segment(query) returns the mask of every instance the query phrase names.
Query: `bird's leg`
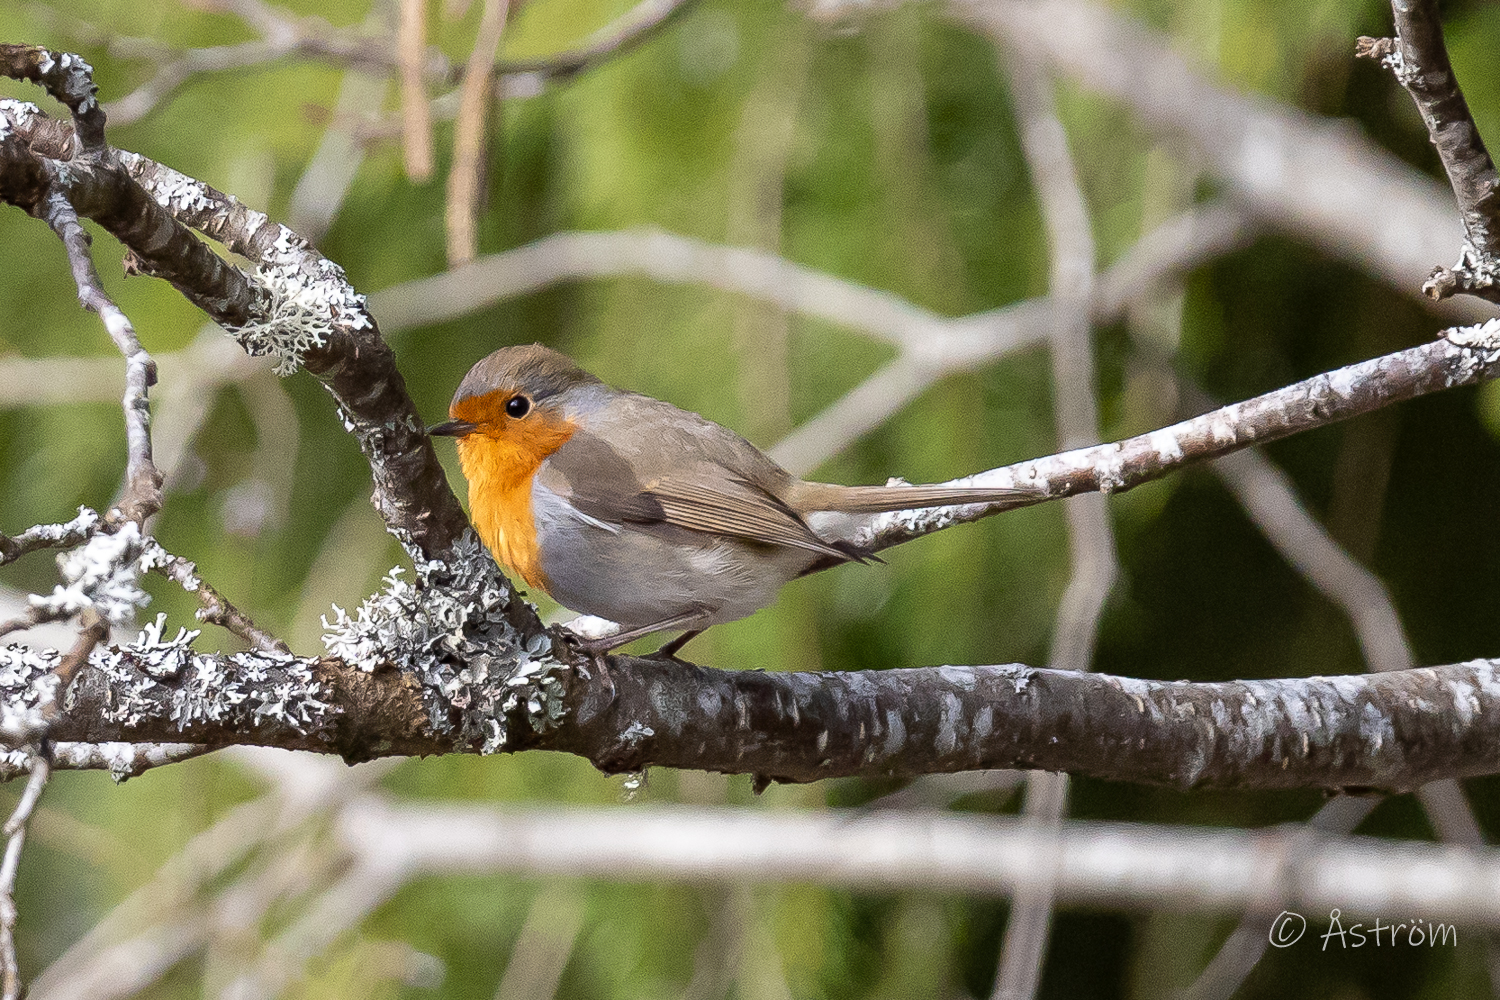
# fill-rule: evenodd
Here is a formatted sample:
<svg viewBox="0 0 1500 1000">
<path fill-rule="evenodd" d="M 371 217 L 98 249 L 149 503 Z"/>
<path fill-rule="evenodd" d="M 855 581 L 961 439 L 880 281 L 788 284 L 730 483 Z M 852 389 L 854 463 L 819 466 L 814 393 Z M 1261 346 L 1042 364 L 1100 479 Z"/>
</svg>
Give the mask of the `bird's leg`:
<svg viewBox="0 0 1500 1000">
<path fill-rule="evenodd" d="M 672 630 L 710 616 L 715 609 L 696 604 L 689 610 L 656 622 L 624 630 L 610 635 L 592 639 L 575 637 L 570 640 L 576 649 L 591 656 L 598 662 L 603 655 L 644 636 L 658 632 Z M 663 646 L 656 654 L 672 658 L 674 653 L 703 630 L 699 629 L 690 631 Z"/>
<path fill-rule="evenodd" d="M 655 652 L 650 654 L 650 658 L 657 659 L 672 660 L 680 662 L 676 654 L 689 642 L 702 633 L 704 629 L 688 630 L 675 638 L 665 643 Z"/>
</svg>

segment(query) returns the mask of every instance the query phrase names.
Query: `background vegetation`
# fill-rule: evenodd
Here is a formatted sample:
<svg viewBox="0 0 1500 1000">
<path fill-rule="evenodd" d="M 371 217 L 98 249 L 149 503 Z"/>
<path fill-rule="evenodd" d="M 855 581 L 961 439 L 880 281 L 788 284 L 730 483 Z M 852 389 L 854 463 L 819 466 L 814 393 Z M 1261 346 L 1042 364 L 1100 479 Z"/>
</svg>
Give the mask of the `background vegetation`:
<svg viewBox="0 0 1500 1000">
<path fill-rule="evenodd" d="M 638 50 L 502 108 L 493 134 L 479 252 L 507 250 L 559 230 L 655 227 L 716 242 L 755 245 L 954 316 L 1046 293 L 1047 247 L 993 46 L 928 6 L 905 6 L 828 26 L 781 2 L 704 0 Z M 473 876 L 416 881 L 315 963 L 289 996 L 491 996 L 535 898 L 580 906 L 582 925 L 557 996 L 648 999 L 685 994 L 706 932 L 728 905 L 743 917 L 736 998 L 988 996 L 1007 903 L 952 895 L 573 882 Z M 851 332 L 710 289 L 619 279 L 568 284 L 391 337 L 414 398 L 436 421 L 467 367 L 498 346 L 540 339 L 604 378 L 704 413 L 767 445 L 865 379 L 894 353 Z M 264 373 L 214 390 L 155 531 L 242 607 L 301 653 L 320 650 L 318 614 L 358 602 L 402 556 L 368 505 L 368 469 L 313 379 Z M 1500 654 L 1500 538 L 1493 530 L 1500 487 L 1500 393 L 1456 390 L 1269 448 L 1332 535 L 1388 583 L 1422 664 Z M 776 607 L 696 640 L 696 662 L 734 668 L 867 669 L 938 663 L 1044 662 L 1069 559 L 1060 507 L 1048 504 L 895 549 L 884 566 L 850 566 L 788 586 Z M 1209 470 L 1146 486 L 1110 502 L 1124 572 L 1104 615 L 1095 668 L 1136 677 L 1215 679 L 1357 672 L 1365 668 L 1346 619 L 1283 562 Z M 1214 396 L 1236 399 L 1431 337 L 1443 323 L 1402 291 L 1285 235 L 1265 237 L 1194 272 L 1182 288 L 1095 335 L 1105 437 L 1158 427 L 1180 411 L 1164 356 Z M 116 789 L 103 774 L 56 777 L 21 874 L 22 966 L 41 968 L 218 816 L 259 793 L 263 779 L 239 760 L 211 757 L 156 771 Z M 1437 172 L 1421 121 L 1388 73 L 1352 58 L 1354 36 L 1390 32 L 1385 3 L 1188 0 L 1128 8 L 1228 85 L 1349 122 L 1420 170 Z M 286 219 L 294 187 L 330 127 L 346 67 L 299 60 L 196 78 L 142 121 L 112 129 L 109 138 Z M 1038 348 L 945 380 L 816 473 L 835 482 L 937 481 L 1054 451 L 1047 355 Z M 1106 267 L 1168 214 L 1219 193 L 1188 152 L 1145 132 L 1117 105 L 1061 80 L 1059 98 Z M 123 430 L 115 402 L 48 404 L 11 392 L 0 415 L 0 531 L 69 518 L 79 504 L 106 504 L 121 477 Z M 1064 909 L 1057 915 L 1041 996 L 1144 997 L 1189 984 L 1235 923 L 1230 916 Z M 321 248 L 366 293 L 445 270 L 442 181 L 450 126 L 439 123 L 437 181 L 408 181 L 395 142 L 375 140 Z M 144 0 L 73 0 L 65 5 L 0 7 L 0 38 L 78 50 L 92 61 L 106 102 L 148 78 L 150 61 L 107 56 L 93 30 L 198 47 L 251 37 L 242 21 L 221 12 Z M 1489 986 L 1477 933 L 1453 949 L 1271 953 L 1240 996 L 1396 997 L 1473 995 Z M 79 310 L 61 247 L 44 225 L 0 211 L 0 358 L 112 355 L 96 319 Z M 380 780 L 403 798 L 620 804 L 623 784 L 570 757 L 408 760 Z M 1187 793 L 1078 780 L 1071 816 L 1252 827 L 1306 818 L 1322 803 L 1317 793 Z M 750 792 L 749 779 L 655 771 L 636 800 L 727 802 L 771 810 L 860 805 L 894 789 L 860 780 Z M 1500 135 L 1500 7 L 1452 3 L 1444 14 L 1454 59 L 1482 128 Z M 532 0 L 513 17 L 503 52 L 516 59 L 563 49 L 629 7 L 618 0 Z M 154 354 L 188 347 L 204 320 L 164 282 L 114 279 L 109 287 Z M 140 994 L 162 998 L 212 995 L 296 908 L 290 900 Z M 1434 836 L 1410 796 L 1379 805 L 1359 832 L 1394 837 Z M 434 20 L 434 42 L 462 64 L 477 12 Z M 36 557 L 0 571 L 0 584 L 18 591 L 51 589 L 53 567 Z M 368 16 L 365 0 L 296 1 L 291 8 L 353 26 Z M 1500 826 L 1499 786 L 1490 778 L 1466 786 L 1482 825 Z M 1013 813 L 1017 796 L 998 790 L 959 797 L 953 809 Z M 186 622 L 192 604 L 160 586 L 155 610 Z M 118 276 L 118 247 L 99 239 L 100 271 Z M 387 959 L 400 941 L 437 962 Z M 439 446 L 464 496 L 451 447 Z"/>
</svg>

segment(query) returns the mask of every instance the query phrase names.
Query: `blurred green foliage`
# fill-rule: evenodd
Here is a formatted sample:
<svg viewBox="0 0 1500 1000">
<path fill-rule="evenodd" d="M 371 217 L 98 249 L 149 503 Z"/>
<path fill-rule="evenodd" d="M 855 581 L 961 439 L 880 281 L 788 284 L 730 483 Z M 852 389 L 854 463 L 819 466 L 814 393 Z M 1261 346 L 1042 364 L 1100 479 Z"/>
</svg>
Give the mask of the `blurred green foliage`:
<svg viewBox="0 0 1500 1000">
<path fill-rule="evenodd" d="M 928 6 L 911 6 L 827 28 L 778 3 L 707 0 L 640 49 L 502 110 L 493 142 L 480 252 L 505 250 L 558 230 L 653 226 L 714 241 L 740 241 L 731 207 L 753 195 L 739 165 L 763 144 L 783 141 L 775 248 L 790 258 L 956 316 L 1045 292 L 1047 252 L 993 49 Z M 890 349 L 819 322 L 790 318 L 784 365 L 767 372 L 738 325 L 781 321 L 768 307 L 715 292 L 630 279 L 567 285 L 392 338 L 417 404 L 436 419 L 466 368 L 499 345 L 542 339 L 609 381 L 662 397 L 738 428 L 787 428 L 817 413 L 889 360 Z M 1500 488 L 1500 391 L 1446 393 L 1269 448 L 1334 535 L 1389 583 L 1423 663 L 1500 654 L 1500 543 L 1492 530 Z M 290 403 L 298 439 L 260 440 L 252 390 L 219 390 L 158 525 L 159 537 L 262 623 L 313 653 L 327 602 L 354 605 L 400 557 L 367 504 L 368 471 L 316 383 L 301 375 L 260 391 Z M 775 608 L 705 635 L 690 650 L 700 663 L 762 669 L 870 669 L 936 663 L 1044 662 L 1068 564 L 1061 510 L 1054 504 L 955 530 L 892 552 L 886 567 L 848 567 L 789 586 Z M 1346 619 L 1287 568 L 1210 472 L 1194 471 L 1111 500 L 1124 572 L 1104 619 L 1096 667 L 1131 676 L 1208 679 L 1359 671 L 1363 667 Z M 1192 275 L 1180 300 L 1180 323 L 1139 333 L 1176 345 L 1179 368 L 1219 398 L 1239 398 L 1429 337 L 1440 324 L 1407 297 L 1285 235 L 1269 237 Z M 751 889 L 737 997 L 772 996 L 778 974 L 796 997 L 988 996 L 1006 905 L 934 894 L 856 894 L 790 886 Z M 238 768 L 210 759 L 156 771 L 117 790 L 98 774 L 57 778 L 21 873 L 22 964 L 40 968 L 206 824 L 257 789 Z M 1412 164 L 1432 171 L 1434 159 L 1414 110 L 1385 73 L 1351 58 L 1354 36 L 1388 32 L 1383 3 L 1143 0 L 1133 12 L 1235 86 L 1352 122 Z M 297 61 L 201 77 L 112 139 L 284 217 L 292 190 L 328 125 L 344 70 Z M 491 996 L 539 883 L 477 876 L 414 882 L 318 964 L 295 997 Z M 1052 451 L 1047 358 L 1035 349 L 942 383 L 817 473 L 833 481 L 938 480 Z M 692 976 L 696 944 L 726 900 L 718 888 L 600 884 L 581 885 L 587 915 L 560 997 L 678 997 Z M 119 481 L 124 439 L 117 407 L 93 403 L 0 410 L 0 530 L 13 531 L 109 501 Z M 1107 265 L 1153 225 L 1215 189 L 1174 145 L 1149 136 L 1115 105 L 1063 83 L 1059 96 Z M 1200 914 L 1063 912 L 1056 919 L 1042 996 L 1155 997 L 1188 984 L 1232 925 Z M 443 269 L 443 184 L 408 182 L 393 144 L 374 144 L 322 248 L 367 293 Z M 78 310 L 61 249 L 44 226 L 12 210 L 0 214 L 0 356 L 109 355 L 98 321 Z M 249 38 L 233 17 L 147 0 L 74 0 L 57 8 L 0 7 L 0 38 L 76 48 L 92 60 L 106 101 L 149 78 L 149 62 L 109 58 L 74 21 L 190 47 Z M 1416 953 L 1270 954 L 1240 996 L 1418 997 L 1467 995 L 1483 984 L 1482 950 L 1468 937 L 1458 949 Z M 621 783 L 559 754 L 409 761 L 383 783 L 411 798 L 615 803 Z M 1191 794 L 1078 780 L 1070 811 L 1082 817 L 1255 826 L 1306 817 L 1320 804 L 1316 794 Z M 1096 335 L 1106 437 L 1138 433 L 1173 417 L 1162 374 L 1117 327 Z M 860 782 L 750 794 L 748 780 L 653 772 L 646 798 L 781 808 L 860 804 L 888 786 Z M 188 346 L 203 320 L 163 282 L 119 279 L 120 249 L 103 237 L 95 249 L 109 287 L 154 353 Z M 1500 118 L 1500 11 L 1473 2 L 1449 7 L 1453 57 L 1481 124 L 1493 135 Z M 516 16 L 505 47 L 512 58 L 558 51 L 628 8 L 621 0 L 534 0 Z M 442 961 L 441 987 L 398 987 L 371 970 L 388 941 L 404 941 Z M 246 485 L 270 468 L 286 494 L 284 517 L 243 518 Z M 1362 832 L 1430 837 L 1410 799 L 1380 806 Z M 0 572 L 0 583 L 22 590 L 50 589 L 52 565 L 36 556 Z M 755 132 L 749 107 L 780 99 L 796 121 L 784 138 Z M 437 44 L 462 63 L 478 11 L 438 28 Z M 294 4 L 344 26 L 365 21 L 364 0 Z M 181 968 L 147 995 L 198 996 L 202 967 Z M 183 595 L 158 586 L 156 609 L 186 623 L 193 609 Z M 1485 780 L 1470 787 L 1485 823 L 1498 818 Z M 966 808 L 1013 809 L 1014 802 L 976 797 Z M 437 128 L 440 178 L 449 127 Z M 14 83 L 3 94 L 47 102 Z M 203 643 L 234 644 L 212 628 Z"/>
</svg>

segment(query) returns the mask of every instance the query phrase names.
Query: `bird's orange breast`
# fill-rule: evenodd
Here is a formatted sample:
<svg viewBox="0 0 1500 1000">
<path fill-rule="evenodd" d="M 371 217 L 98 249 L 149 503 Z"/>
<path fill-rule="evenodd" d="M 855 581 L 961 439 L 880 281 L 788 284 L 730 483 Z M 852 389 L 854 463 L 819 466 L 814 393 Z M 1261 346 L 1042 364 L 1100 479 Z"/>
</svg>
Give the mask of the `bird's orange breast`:
<svg viewBox="0 0 1500 1000">
<path fill-rule="evenodd" d="M 457 441 L 457 452 L 469 486 L 470 516 L 482 540 L 502 566 L 532 587 L 549 590 L 541 564 L 531 500 L 534 476 L 543 461 L 571 438 L 577 425 L 537 409 L 521 420 L 505 416 L 504 404 L 514 394 L 494 392 L 460 401 L 449 410 L 453 418 L 473 422 L 478 428 Z"/>
</svg>

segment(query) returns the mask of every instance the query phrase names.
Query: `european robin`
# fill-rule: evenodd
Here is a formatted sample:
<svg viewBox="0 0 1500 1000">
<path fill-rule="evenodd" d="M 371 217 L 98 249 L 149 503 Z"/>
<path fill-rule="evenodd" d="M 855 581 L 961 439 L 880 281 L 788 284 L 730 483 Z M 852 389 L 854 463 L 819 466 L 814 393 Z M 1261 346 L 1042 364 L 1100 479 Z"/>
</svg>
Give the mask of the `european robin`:
<svg viewBox="0 0 1500 1000">
<path fill-rule="evenodd" d="M 773 602 L 781 585 L 811 570 L 836 563 L 872 560 L 874 552 L 850 540 L 866 514 L 949 505 L 1013 500 L 1030 494 L 1025 490 L 936 486 L 847 486 L 800 481 L 743 438 L 713 421 L 651 397 L 610 387 L 555 350 L 537 344 L 501 348 L 474 365 L 460 385 L 448 410 L 451 419 L 428 429 L 431 435 L 452 436 L 469 486 L 470 516 L 483 542 L 507 571 L 573 610 L 617 622 L 623 631 L 583 646 L 595 655 L 657 630 L 684 629 L 688 634 L 662 648 L 668 656 L 704 627 L 742 618 Z"/>
</svg>

